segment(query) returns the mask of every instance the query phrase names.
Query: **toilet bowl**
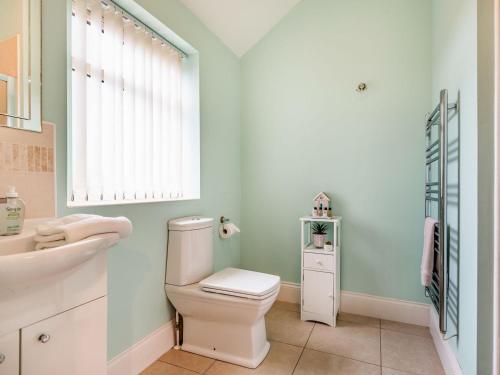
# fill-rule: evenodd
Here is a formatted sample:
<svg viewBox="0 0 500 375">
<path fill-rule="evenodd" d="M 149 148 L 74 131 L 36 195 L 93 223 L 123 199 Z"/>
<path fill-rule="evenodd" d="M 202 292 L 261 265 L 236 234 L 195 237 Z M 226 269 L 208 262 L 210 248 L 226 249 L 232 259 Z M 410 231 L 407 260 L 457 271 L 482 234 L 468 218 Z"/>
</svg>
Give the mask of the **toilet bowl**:
<svg viewBox="0 0 500 375">
<path fill-rule="evenodd" d="M 267 337 L 264 317 L 278 297 L 281 279 L 277 276 L 234 268 L 228 268 L 213 274 L 212 231 L 212 220 L 192 217 L 178 219 L 169 222 L 169 232 L 167 270 L 165 290 L 168 298 L 183 318 L 183 333 L 182 350 L 251 368 L 257 367 L 267 355 L 270 347 Z"/>
<path fill-rule="evenodd" d="M 279 292 L 279 280 L 278 285 L 265 299 L 254 299 L 205 291 L 203 291 L 199 283 L 181 287 L 172 285 L 166 285 L 167 295 L 174 306 L 183 317 L 183 338 L 182 349 L 194 353 L 232 363 L 251 368 L 257 367 L 267 355 L 270 345 L 267 339 L 264 317 L 275 301 Z"/>
</svg>

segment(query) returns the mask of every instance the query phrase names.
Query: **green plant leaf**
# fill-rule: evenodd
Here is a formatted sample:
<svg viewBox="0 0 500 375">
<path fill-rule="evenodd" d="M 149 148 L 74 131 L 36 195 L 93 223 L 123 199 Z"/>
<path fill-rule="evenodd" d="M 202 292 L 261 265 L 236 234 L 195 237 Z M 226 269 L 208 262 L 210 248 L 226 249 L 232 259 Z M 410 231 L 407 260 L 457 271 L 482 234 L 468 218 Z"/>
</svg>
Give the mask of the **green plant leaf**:
<svg viewBox="0 0 500 375">
<path fill-rule="evenodd" d="M 325 235 L 327 232 L 328 227 L 326 223 L 314 222 L 311 227 L 312 229 L 313 234 Z"/>
</svg>

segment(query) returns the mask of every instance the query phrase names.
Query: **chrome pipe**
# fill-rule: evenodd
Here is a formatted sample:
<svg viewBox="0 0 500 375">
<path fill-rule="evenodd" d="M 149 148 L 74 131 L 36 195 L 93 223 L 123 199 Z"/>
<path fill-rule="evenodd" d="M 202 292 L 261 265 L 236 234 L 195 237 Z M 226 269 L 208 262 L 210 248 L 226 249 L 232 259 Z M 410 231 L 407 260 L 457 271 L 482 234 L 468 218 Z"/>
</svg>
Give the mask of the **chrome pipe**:
<svg viewBox="0 0 500 375">
<path fill-rule="evenodd" d="M 435 148 L 435 149 L 431 151 L 427 151 L 426 156 L 426 158 L 429 158 L 434 155 L 438 153 L 439 153 L 440 149 L 441 148 Z"/>
<path fill-rule="evenodd" d="M 435 162 L 436 161 L 438 161 L 442 158 L 439 156 L 437 156 L 433 158 L 428 160 L 427 158 L 426 161 L 426 165 L 429 165 Z"/>
<path fill-rule="evenodd" d="M 427 118 L 427 124 L 432 123 L 433 123 L 435 119 L 434 117 L 439 113 L 440 109 L 440 105 L 437 105 L 431 113 Z"/>
<path fill-rule="evenodd" d="M 174 348 L 175 350 L 179 350 L 181 349 L 180 340 L 180 315 L 178 311 L 176 309 L 175 318 L 175 343 Z"/>
<path fill-rule="evenodd" d="M 447 329 L 447 289 L 448 285 L 447 280 L 448 267 L 447 262 L 447 237 L 446 230 L 447 226 L 446 197 L 447 167 L 446 160 L 448 148 L 448 135 L 447 131 L 448 125 L 448 94 L 447 90 L 442 90 L 440 94 L 440 130 L 439 135 L 441 154 L 440 152 L 439 167 L 440 180 L 439 183 L 440 198 L 439 203 L 439 247 L 440 251 L 439 256 L 439 324 L 441 333 L 446 333 Z"/>
<path fill-rule="evenodd" d="M 493 219 L 494 232 L 493 235 L 493 340 L 492 367 L 494 375 L 500 374 L 500 228 L 500 130 L 500 49 L 500 0 L 494 0 L 494 62 L 495 66 L 494 87 L 494 196 Z"/>
<path fill-rule="evenodd" d="M 427 153 L 429 151 L 437 145 L 439 145 L 439 140 L 437 140 L 434 142 L 426 148 Z"/>
</svg>

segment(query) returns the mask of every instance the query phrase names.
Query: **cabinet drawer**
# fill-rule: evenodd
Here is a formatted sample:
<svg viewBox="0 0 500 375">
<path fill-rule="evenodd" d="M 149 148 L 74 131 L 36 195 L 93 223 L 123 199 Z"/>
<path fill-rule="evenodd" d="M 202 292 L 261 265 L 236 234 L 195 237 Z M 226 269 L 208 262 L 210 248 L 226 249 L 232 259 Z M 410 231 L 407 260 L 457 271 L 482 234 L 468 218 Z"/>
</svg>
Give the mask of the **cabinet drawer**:
<svg viewBox="0 0 500 375">
<path fill-rule="evenodd" d="M 325 254 L 309 253 L 303 253 L 304 260 L 303 264 L 304 268 L 314 269 L 333 272 L 335 267 L 334 255 Z"/>
</svg>

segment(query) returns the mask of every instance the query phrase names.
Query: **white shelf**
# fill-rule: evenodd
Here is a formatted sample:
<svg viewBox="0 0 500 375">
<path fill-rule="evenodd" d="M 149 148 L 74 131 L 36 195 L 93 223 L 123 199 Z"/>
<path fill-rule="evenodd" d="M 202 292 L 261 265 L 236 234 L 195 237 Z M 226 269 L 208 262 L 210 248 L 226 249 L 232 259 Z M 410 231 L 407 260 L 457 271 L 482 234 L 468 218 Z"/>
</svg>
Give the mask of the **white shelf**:
<svg viewBox="0 0 500 375">
<path fill-rule="evenodd" d="M 308 216 L 300 218 L 300 221 L 305 222 L 338 222 L 342 220 L 342 217 L 338 216 L 328 217 L 321 217 Z"/>
<path fill-rule="evenodd" d="M 322 248 L 317 248 L 312 244 L 307 244 L 306 246 L 302 248 L 302 251 L 305 252 L 317 253 L 324 254 L 331 254 L 335 253 L 335 248 L 332 250 L 326 250 Z"/>
</svg>

